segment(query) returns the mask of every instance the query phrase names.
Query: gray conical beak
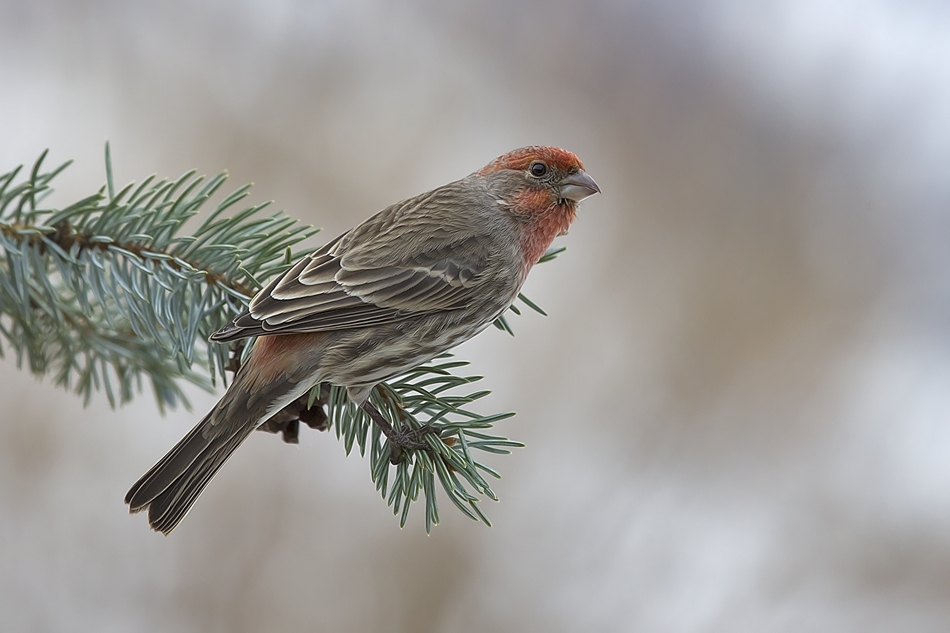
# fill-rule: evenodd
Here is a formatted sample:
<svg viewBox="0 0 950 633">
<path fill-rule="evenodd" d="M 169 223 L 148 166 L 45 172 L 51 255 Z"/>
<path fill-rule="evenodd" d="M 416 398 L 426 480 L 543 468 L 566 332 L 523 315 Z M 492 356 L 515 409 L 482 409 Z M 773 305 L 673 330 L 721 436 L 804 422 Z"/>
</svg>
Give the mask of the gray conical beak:
<svg viewBox="0 0 950 633">
<path fill-rule="evenodd" d="M 562 179 L 559 186 L 559 197 L 563 199 L 568 199 L 578 202 L 596 193 L 600 193 L 601 190 L 594 180 L 583 169 L 576 172 Z"/>
</svg>

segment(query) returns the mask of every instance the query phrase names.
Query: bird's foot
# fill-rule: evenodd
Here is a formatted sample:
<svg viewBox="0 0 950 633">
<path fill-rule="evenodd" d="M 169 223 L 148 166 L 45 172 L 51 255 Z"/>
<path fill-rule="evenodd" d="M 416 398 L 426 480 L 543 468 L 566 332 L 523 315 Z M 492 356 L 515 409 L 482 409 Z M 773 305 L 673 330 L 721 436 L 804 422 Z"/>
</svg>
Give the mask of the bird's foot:
<svg viewBox="0 0 950 633">
<path fill-rule="evenodd" d="M 425 440 L 425 436 L 431 433 L 435 434 L 439 433 L 435 428 L 429 425 L 424 425 L 418 428 L 405 431 L 396 431 L 393 436 L 387 436 L 390 443 L 390 460 L 392 464 L 397 464 L 404 460 L 405 456 L 404 452 L 406 449 L 413 450 L 431 450 L 430 446 Z"/>
<path fill-rule="evenodd" d="M 430 445 L 425 441 L 425 436 L 431 433 L 437 434 L 438 430 L 429 425 L 424 425 L 418 428 L 406 430 L 396 430 L 377 408 L 367 400 L 361 406 L 387 437 L 390 447 L 390 462 L 395 465 L 400 463 L 406 458 L 406 450 L 431 450 Z"/>
</svg>

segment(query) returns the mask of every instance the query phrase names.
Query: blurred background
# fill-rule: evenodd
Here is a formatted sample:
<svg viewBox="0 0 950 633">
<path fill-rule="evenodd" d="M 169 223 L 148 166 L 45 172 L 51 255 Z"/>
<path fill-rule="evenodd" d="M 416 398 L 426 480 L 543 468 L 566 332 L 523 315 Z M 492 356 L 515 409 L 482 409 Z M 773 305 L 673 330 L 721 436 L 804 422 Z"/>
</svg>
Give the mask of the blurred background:
<svg viewBox="0 0 950 633">
<path fill-rule="evenodd" d="M 150 393 L 114 412 L 100 396 L 90 406 L 17 368 L 13 358 L 0 361 L 0 629 L 12 631 L 928 631 L 950 631 L 950 36 L 950 4 L 931 0 L 635 0 L 434 2 L 248 0 L 243 2 L 0 0 L 0 173 L 51 149 L 50 161 L 77 160 L 59 180 L 56 200 L 68 204 L 103 184 L 103 142 L 111 140 L 117 182 L 228 169 L 233 187 L 254 181 L 252 202 L 267 200 L 334 236 L 387 204 L 463 176 L 505 151 L 528 144 L 556 144 L 578 153 L 605 193 L 584 202 L 562 257 L 533 271 L 525 292 L 551 314 L 513 317 L 516 338 L 491 329 L 458 350 L 494 393 L 483 409 L 519 411 L 498 429 L 528 446 L 491 463 L 503 472 L 490 530 L 445 507 L 442 524 L 427 538 L 418 511 L 403 531 L 372 487 L 366 462 L 326 434 L 303 429 L 298 448 L 256 433 L 212 483 L 180 528 L 164 539 L 126 511 L 122 495 L 212 404 L 217 396 L 190 389 L 194 410 L 159 415 Z"/>
</svg>

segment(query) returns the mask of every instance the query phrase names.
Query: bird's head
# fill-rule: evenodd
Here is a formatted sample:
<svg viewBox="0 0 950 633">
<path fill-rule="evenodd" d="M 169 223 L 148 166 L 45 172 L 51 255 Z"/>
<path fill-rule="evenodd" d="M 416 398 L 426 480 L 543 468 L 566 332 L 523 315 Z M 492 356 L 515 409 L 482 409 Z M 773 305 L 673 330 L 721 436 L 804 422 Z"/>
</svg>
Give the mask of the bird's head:
<svg viewBox="0 0 950 633">
<path fill-rule="evenodd" d="M 478 174 L 485 178 L 496 202 L 520 221 L 525 227 L 523 238 L 528 262 L 532 264 L 537 261 L 556 236 L 565 233 L 575 217 L 578 202 L 600 191 L 598 185 L 584 170 L 580 160 L 574 153 L 555 147 L 532 146 L 514 150 L 499 157 L 480 170 Z"/>
<path fill-rule="evenodd" d="M 581 160 L 573 153 L 556 147 L 531 146 L 511 151 L 499 157 L 480 170 L 479 174 L 489 178 L 497 187 L 493 187 L 506 203 L 518 210 L 530 213 L 540 212 L 557 205 L 574 206 L 578 202 L 600 191 L 598 185 L 584 170 Z"/>
</svg>

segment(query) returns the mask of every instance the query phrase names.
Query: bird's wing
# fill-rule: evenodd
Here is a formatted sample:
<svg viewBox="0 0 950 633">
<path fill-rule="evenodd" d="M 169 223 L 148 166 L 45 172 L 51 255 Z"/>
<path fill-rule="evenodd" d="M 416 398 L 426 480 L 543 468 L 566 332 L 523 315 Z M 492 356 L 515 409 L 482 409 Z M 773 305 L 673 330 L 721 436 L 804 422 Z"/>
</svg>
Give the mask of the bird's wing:
<svg viewBox="0 0 950 633">
<path fill-rule="evenodd" d="M 428 313 L 465 307 L 474 295 L 491 256 L 491 241 L 485 233 L 465 220 L 465 214 L 446 212 L 445 203 L 459 198 L 450 192 L 435 191 L 390 207 L 305 258 L 258 293 L 246 311 L 212 336 L 212 340 L 231 340 L 255 335 L 329 331 L 385 324 Z"/>
</svg>

